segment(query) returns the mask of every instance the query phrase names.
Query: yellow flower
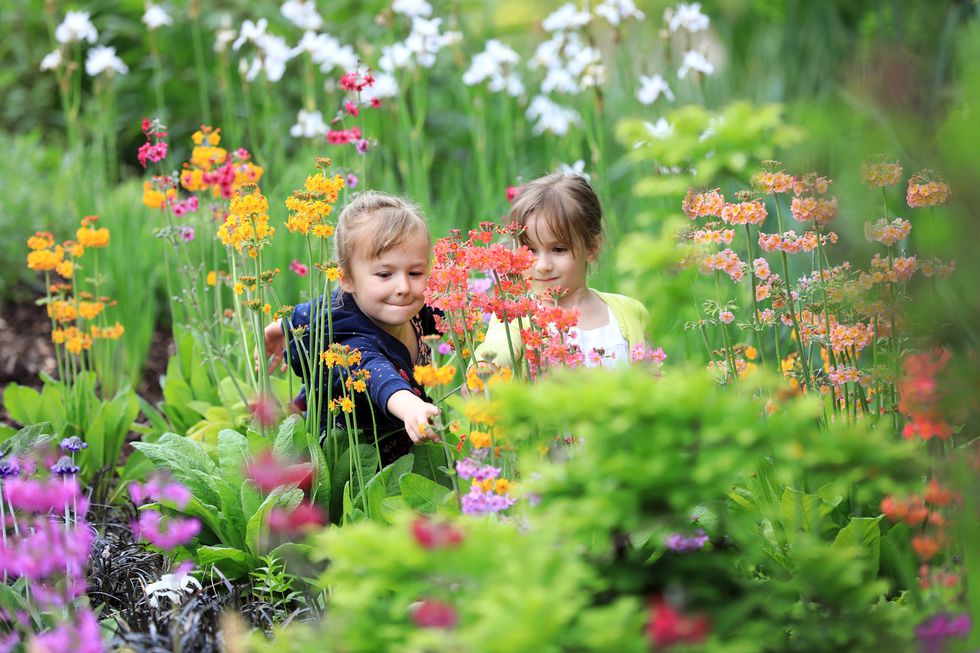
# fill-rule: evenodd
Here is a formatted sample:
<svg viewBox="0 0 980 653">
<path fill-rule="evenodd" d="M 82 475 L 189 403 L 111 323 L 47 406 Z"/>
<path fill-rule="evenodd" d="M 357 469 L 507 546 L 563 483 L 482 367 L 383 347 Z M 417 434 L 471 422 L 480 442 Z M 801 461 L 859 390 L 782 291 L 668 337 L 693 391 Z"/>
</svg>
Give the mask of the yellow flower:
<svg viewBox="0 0 980 653">
<path fill-rule="evenodd" d="M 55 344 L 60 344 L 64 343 L 65 339 L 65 334 L 61 327 L 52 331 L 52 342 Z"/>
<path fill-rule="evenodd" d="M 755 360 L 757 355 L 757 351 L 755 347 L 751 346 L 747 346 L 744 351 L 745 357 L 749 360 Z"/>
<path fill-rule="evenodd" d="M 56 270 L 59 275 L 66 279 L 71 279 L 73 274 L 73 263 L 70 261 L 63 261 L 57 266 Z"/>
<path fill-rule="evenodd" d="M 109 243 L 109 230 L 106 228 L 87 228 L 83 227 L 78 229 L 76 233 L 78 242 L 85 248 L 101 248 L 106 247 Z"/>
<path fill-rule="evenodd" d="M 27 259 L 27 265 L 29 269 L 41 271 L 55 270 L 61 263 L 64 257 L 64 250 L 59 244 L 54 250 L 44 249 L 29 252 Z"/>
<path fill-rule="evenodd" d="M 336 365 L 342 362 L 341 358 L 334 352 L 330 350 L 321 353 L 320 356 L 321 361 L 329 368 L 331 368 Z"/>
<path fill-rule="evenodd" d="M 472 431 L 469 436 L 469 440 L 474 447 L 480 449 L 489 448 L 491 445 L 491 437 L 489 433 L 478 431 Z"/>
<path fill-rule="evenodd" d="M 497 479 L 493 488 L 496 493 L 500 495 L 506 494 L 511 488 L 511 484 L 509 480 L 501 478 L 502 479 Z"/>
<path fill-rule="evenodd" d="M 348 397 L 344 396 L 339 401 L 339 407 L 345 412 L 349 413 L 353 412 L 354 408 L 354 401 Z"/>
<path fill-rule="evenodd" d="M 342 276 L 342 272 L 340 268 L 335 266 L 332 266 L 327 269 L 325 273 L 328 280 L 332 282 L 339 282 Z"/>
<path fill-rule="evenodd" d="M 49 232 L 36 232 L 34 236 L 30 237 L 27 242 L 28 246 L 31 250 L 41 250 L 51 248 L 54 244 L 54 236 Z"/>
<path fill-rule="evenodd" d="M 104 308 L 104 304 L 101 302 L 93 302 L 81 301 L 78 305 L 78 313 L 82 318 L 90 320 L 98 316 Z"/>
<path fill-rule="evenodd" d="M 335 229 L 332 225 L 328 224 L 320 224 L 313 227 L 312 231 L 314 236 L 322 238 L 328 238 L 334 234 Z"/>
<path fill-rule="evenodd" d="M 271 306 L 268 302 L 262 306 L 262 312 L 265 314 L 270 314 L 271 310 Z"/>
<path fill-rule="evenodd" d="M 242 294 L 244 290 L 244 285 L 240 282 L 238 282 L 234 284 L 233 290 L 235 294 L 240 295 Z"/>
<path fill-rule="evenodd" d="M 451 383 L 455 375 L 455 367 L 451 366 L 444 366 L 440 367 L 432 366 L 417 366 L 414 371 L 414 377 L 417 382 L 426 387 L 434 387 Z"/>
<path fill-rule="evenodd" d="M 217 275 L 216 271 L 208 271 L 206 278 L 206 282 L 208 286 L 215 286 L 217 282 Z"/>
<path fill-rule="evenodd" d="M 49 317 L 62 324 L 73 322 L 76 318 L 78 314 L 74 302 L 70 302 L 61 300 L 55 300 L 47 305 L 47 313 Z"/>
</svg>

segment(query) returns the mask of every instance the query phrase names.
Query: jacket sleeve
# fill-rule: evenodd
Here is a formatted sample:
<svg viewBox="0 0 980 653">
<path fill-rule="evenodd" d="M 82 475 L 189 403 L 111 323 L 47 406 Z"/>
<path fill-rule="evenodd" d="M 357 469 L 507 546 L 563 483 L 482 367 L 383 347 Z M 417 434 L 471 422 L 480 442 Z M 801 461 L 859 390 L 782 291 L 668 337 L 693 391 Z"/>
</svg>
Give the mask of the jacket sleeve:
<svg viewBox="0 0 980 653">
<path fill-rule="evenodd" d="M 361 352 L 361 362 L 351 368 L 354 370 L 365 369 L 371 373 L 367 383 L 367 394 L 377 410 L 388 420 L 397 419 L 387 411 L 387 402 L 393 394 L 401 390 L 414 391 L 410 383 L 395 364 L 380 350 L 376 339 L 369 335 L 355 334 L 341 334 L 338 340 L 339 344 L 347 345 Z M 346 370 L 335 370 L 333 376 L 333 397 L 340 397 L 346 378 Z M 323 388 L 326 390 L 326 374 Z"/>
</svg>

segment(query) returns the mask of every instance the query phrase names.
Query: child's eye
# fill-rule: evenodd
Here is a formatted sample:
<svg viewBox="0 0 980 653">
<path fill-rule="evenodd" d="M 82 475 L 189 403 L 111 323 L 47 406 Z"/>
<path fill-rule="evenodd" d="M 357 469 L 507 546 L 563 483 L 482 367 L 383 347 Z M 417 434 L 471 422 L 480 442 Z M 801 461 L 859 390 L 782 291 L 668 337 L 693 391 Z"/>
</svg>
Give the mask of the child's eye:
<svg viewBox="0 0 980 653">
<path fill-rule="evenodd" d="M 420 271 L 412 271 L 411 273 L 410 271 L 410 276 L 415 277 L 421 277 L 425 274 L 424 273 Z"/>
<path fill-rule="evenodd" d="M 389 278 L 392 274 L 388 272 L 379 272 L 375 275 L 381 278 Z"/>
<path fill-rule="evenodd" d="M 569 250 L 565 247 L 561 246 L 557 246 L 552 248 L 553 253 L 565 253 Z"/>
</svg>

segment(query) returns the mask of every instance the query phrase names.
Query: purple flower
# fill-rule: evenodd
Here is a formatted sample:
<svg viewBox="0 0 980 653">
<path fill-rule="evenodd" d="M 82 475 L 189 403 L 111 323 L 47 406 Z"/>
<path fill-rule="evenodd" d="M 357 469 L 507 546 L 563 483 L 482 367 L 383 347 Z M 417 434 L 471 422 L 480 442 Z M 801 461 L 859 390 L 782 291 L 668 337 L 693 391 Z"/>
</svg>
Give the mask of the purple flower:
<svg viewBox="0 0 980 653">
<path fill-rule="evenodd" d="M 179 237 L 185 242 L 190 242 L 194 240 L 195 236 L 195 231 L 193 227 L 189 226 L 181 226 L 179 229 Z M 187 210 L 187 206 L 182 206 L 185 212 Z"/>
<path fill-rule="evenodd" d="M 358 153 L 363 155 L 367 152 L 369 145 L 369 141 L 365 139 L 361 139 L 356 141 L 355 145 Z"/>
<path fill-rule="evenodd" d="M 161 549 L 171 549 L 189 542 L 200 532 L 200 522 L 195 518 L 174 518 L 164 519 L 159 512 L 152 510 L 144 510 L 140 515 L 138 523 L 134 527 L 134 531 L 137 536 L 145 539 L 153 545 Z"/>
<path fill-rule="evenodd" d="M 105 648 L 101 639 L 99 623 L 94 614 L 88 609 L 82 609 L 76 615 L 75 623 L 64 623 L 53 630 L 35 637 L 29 648 L 33 653 L 62 653 L 67 650 L 76 653 L 104 653 Z"/>
<path fill-rule="evenodd" d="M 10 504 L 16 509 L 24 511 L 44 514 L 51 511 L 63 512 L 66 505 L 77 504 L 79 514 L 84 514 L 85 510 L 81 507 L 86 500 L 76 480 L 72 478 L 63 480 L 53 478 L 47 481 L 17 478 L 11 478 L 4 483 L 3 492 Z"/>
<path fill-rule="evenodd" d="M 448 355 L 452 352 L 452 348 L 449 344 L 445 342 L 441 342 L 437 348 L 438 353 L 443 356 Z"/>
<path fill-rule="evenodd" d="M 20 467 L 16 459 L 7 459 L 9 460 L 0 461 L 0 479 L 15 477 L 20 473 Z"/>
<path fill-rule="evenodd" d="M 693 552 L 701 549 L 708 542 L 709 538 L 705 532 L 699 529 L 693 537 L 685 537 L 677 533 L 669 535 L 665 540 L 665 544 L 670 550 L 681 553 Z"/>
<path fill-rule="evenodd" d="M 916 626 L 915 633 L 921 644 L 923 653 L 942 653 L 946 648 L 945 640 L 953 637 L 964 638 L 970 634 L 971 622 L 969 615 L 963 614 L 955 616 L 945 613 L 939 613 Z"/>
<path fill-rule="evenodd" d="M 356 174 L 350 172 L 347 176 L 346 181 L 348 188 L 352 190 L 357 187 L 359 180 Z"/>
<path fill-rule="evenodd" d="M 475 294 L 482 295 L 487 293 L 493 285 L 493 280 L 487 276 L 483 278 L 473 279 L 468 279 L 468 290 Z"/>
<path fill-rule="evenodd" d="M 488 465 L 481 465 L 479 462 L 469 458 L 456 462 L 456 470 L 459 476 L 464 479 L 473 479 L 481 482 L 499 476 L 501 469 Z"/>
<path fill-rule="evenodd" d="M 144 484 L 131 483 L 129 487 L 130 496 L 135 504 L 140 505 L 152 501 L 163 501 L 171 503 L 178 509 L 183 509 L 192 497 L 190 491 L 182 485 L 171 481 L 164 475 L 159 475 L 153 477 Z"/>
<path fill-rule="evenodd" d="M 63 439 L 60 444 L 60 448 L 63 450 L 67 450 L 73 452 L 77 452 L 83 449 L 87 448 L 88 444 L 82 441 L 80 437 L 76 436 L 71 436 L 71 437 Z"/>
<path fill-rule="evenodd" d="M 77 473 L 80 468 L 72 462 L 71 458 L 67 456 L 62 456 L 55 464 L 51 466 L 51 471 L 56 474 L 64 476 L 65 475 L 72 475 Z"/>
<path fill-rule="evenodd" d="M 466 495 L 462 499 L 462 511 L 464 514 L 475 515 L 487 514 L 500 512 L 512 506 L 517 500 L 507 495 L 500 495 L 493 492 L 484 492 L 478 487 L 474 485 Z"/>
</svg>

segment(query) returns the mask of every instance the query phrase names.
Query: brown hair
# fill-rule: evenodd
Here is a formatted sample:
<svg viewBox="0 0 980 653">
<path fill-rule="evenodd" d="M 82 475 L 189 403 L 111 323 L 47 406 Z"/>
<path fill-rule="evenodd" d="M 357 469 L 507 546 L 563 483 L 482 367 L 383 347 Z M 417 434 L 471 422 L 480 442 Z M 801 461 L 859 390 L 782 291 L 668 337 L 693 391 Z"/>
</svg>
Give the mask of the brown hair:
<svg viewBox="0 0 980 653">
<path fill-rule="evenodd" d="M 350 264 L 356 244 L 361 243 L 367 244 L 367 255 L 373 259 L 415 235 L 422 235 L 428 243 L 428 249 L 432 248 L 430 231 L 419 207 L 409 200 L 378 191 L 364 191 L 346 206 L 339 216 L 334 238 L 335 254 L 340 269 L 347 275 L 351 274 Z"/>
<path fill-rule="evenodd" d="M 527 227 L 531 217 L 540 216 L 549 229 L 560 242 L 572 248 L 575 255 L 597 251 L 603 238 L 602 211 L 599 199 L 585 176 L 572 172 L 558 171 L 534 180 L 522 187 L 510 210 L 509 221 Z M 521 244 L 528 245 L 526 230 L 519 238 Z"/>
</svg>

